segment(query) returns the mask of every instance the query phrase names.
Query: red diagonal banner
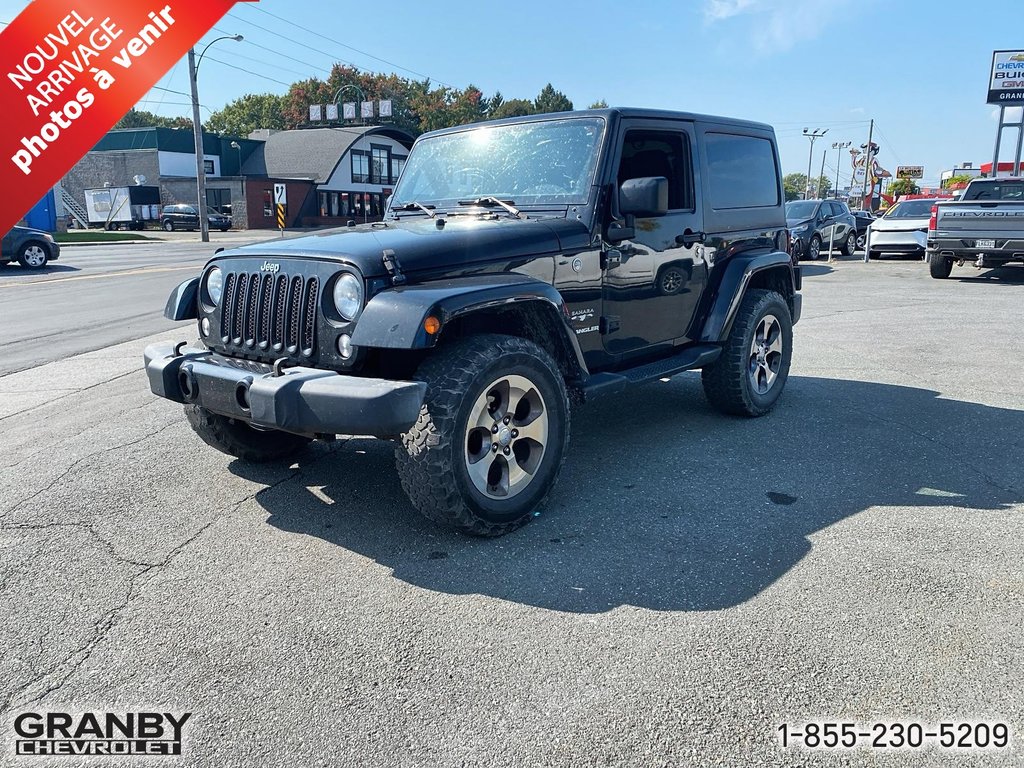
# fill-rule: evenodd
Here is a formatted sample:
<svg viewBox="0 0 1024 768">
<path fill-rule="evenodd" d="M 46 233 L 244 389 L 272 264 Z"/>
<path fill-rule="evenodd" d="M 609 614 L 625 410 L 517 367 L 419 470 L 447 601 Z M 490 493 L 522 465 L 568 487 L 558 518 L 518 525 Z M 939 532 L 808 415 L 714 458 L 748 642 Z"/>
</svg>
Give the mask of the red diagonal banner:
<svg viewBox="0 0 1024 768">
<path fill-rule="evenodd" d="M 4 113 L 0 125 L 0 185 L 5 198 L 0 207 L 0 235 L 7 231 L 108 132 L 119 119 L 235 4 L 235 0 L 132 0 L 34 0 L 0 35 L 0 102 Z"/>
</svg>

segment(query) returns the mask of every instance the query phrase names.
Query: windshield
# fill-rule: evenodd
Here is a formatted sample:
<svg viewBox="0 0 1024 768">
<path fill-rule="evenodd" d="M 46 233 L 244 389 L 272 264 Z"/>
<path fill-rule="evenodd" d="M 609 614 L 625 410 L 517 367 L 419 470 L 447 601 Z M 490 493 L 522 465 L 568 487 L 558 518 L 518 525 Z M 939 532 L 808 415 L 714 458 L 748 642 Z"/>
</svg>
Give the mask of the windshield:
<svg viewBox="0 0 1024 768">
<path fill-rule="evenodd" d="M 817 201 L 792 201 L 785 204 L 785 211 L 787 219 L 807 219 L 813 216 L 818 204 Z"/>
<path fill-rule="evenodd" d="M 1024 200 L 1024 183 L 1018 182 L 1009 183 L 992 180 L 993 181 L 981 182 L 975 181 L 970 183 L 962 199 L 967 201 L 976 200 Z"/>
<path fill-rule="evenodd" d="M 928 199 L 923 200 L 915 200 L 902 202 L 889 209 L 885 216 L 888 219 L 911 218 L 929 218 L 932 206 L 936 204 L 936 200 Z"/>
<path fill-rule="evenodd" d="M 417 143 L 410 155 L 392 198 L 392 210 L 413 202 L 446 207 L 488 196 L 512 202 L 518 207 L 540 204 L 574 205 L 587 203 L 596 171 L 605 122 L 599 118 L 573 118 L 495 126 L 485 126 L 424 139 Z"/>
</svg>

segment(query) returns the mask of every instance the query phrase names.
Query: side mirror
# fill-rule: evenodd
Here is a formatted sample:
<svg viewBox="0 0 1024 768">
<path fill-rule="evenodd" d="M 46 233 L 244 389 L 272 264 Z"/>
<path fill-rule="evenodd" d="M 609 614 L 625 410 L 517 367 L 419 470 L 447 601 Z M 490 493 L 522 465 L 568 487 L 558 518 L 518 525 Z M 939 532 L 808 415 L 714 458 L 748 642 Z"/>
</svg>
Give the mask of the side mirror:
<svg viewBox="0 0 1024 768">
<path fill-rule="evenodd" d="M 620 213 L 645 217 L 661 216 L 666 214 L 668 210 L 668 179 L 664 177 L 645 177 L 630 179 L 622 184 L 620 189 L 619 206 Z"/>
</svg>

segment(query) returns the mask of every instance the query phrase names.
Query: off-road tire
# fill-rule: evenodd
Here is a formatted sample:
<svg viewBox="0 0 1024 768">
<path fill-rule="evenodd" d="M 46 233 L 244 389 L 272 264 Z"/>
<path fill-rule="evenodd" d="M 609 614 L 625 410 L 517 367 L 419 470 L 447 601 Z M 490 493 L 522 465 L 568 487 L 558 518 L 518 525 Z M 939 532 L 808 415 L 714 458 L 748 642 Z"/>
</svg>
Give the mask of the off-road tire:
<svg viewBox="0 0 1024 768">
<path fill-rule="evenodd" d="M 855 234 L 851 232 L 847 237 L 841 249 L 841 251 L 845 256 L 850 257 L 854 256 L 856 249 L 856 238 Z"/>
<path fill-rule="evenodd" d="M 471 535 L 493 537 L 512 532 L 529 522 L 548 496 L 558 477 L 569 436 L 569 401 L 563 376 L 553 358 L 535 343 L 518 337 L 484 334 L 462 338 L 438 349 L 417 369 L 416 378 L 427 383 L 426 397 L 416 424 L 403 436 L 395 454 L 400 484 L 415 508 L 429 519 Z M 495 379 L 504 375 L 525 376 L 542 396 L 547 410 L 549 435 L 541 461 L 531 481 L 522 491 L 508 499 L 488 498 L 472 484 L 464 459 L 466 427 L 473 405 Z"/>
<path fill-rule="evenodd" d="M 953 259 L 934 254 L 929 257 L 929 271 L 932 278 L 939 279 L 945 279 L 949 277 L 951 273 L 953 264 Z"/>
<path fill-rule="evenodd" d="M 222 452 L 250 463 L 262 463 L 282 460 L 297 453 L 309 444 L 309 438 L 280 431 L 264 431 L 255 429 L 242 421 L 218 414 L 196 405 L 184 405 L 184 411 L 189 424 L 204 442 Z"/>
<path fill-rule="evenodd" d="M 752 417 L 764 415 L 774 407 L 785 386 L 791 362 L 792 346 L 792 323 L 789 307 L 781 295 L 773 291 L 762 289 L 752 289 L 744 296 L 728 338 L 718 359 L 712 365 L 702 369 L 702 384 L 707 399 L 717 410 L 730 415 Z M 781 325 L 782 345 L 782 362 L 774 382 L 766 394 L 761 394 L 754 390 L 749 373 L 753 336 L 760 321 L 768 315 L 774 315 Z"/>
</svg>

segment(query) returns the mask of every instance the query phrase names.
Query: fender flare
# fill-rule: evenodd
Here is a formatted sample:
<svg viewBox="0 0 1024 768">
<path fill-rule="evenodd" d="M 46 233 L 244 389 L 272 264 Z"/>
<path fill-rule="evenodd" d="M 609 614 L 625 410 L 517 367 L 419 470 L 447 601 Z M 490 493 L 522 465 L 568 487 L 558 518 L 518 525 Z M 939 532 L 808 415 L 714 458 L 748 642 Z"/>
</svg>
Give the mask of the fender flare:
<svg viewBox="0 0 1024 768">
<path fill-rule="evenodd" d="M 428 349 L 436 346 L 445 328 L 452 320 L 474 312 L 517 306 L 533 305 L 552 323 L 570 359 L 578 369 L 577 374 L 584 378 L 587 374 L 587 368 L 562 297 L 552 285 L 518 273 L 501 273 L 443 280 L 386 289 L 372 297 L 361 313 L 352 336 L 352 344 L 361 347 L 396 349 Z M 425 318 L 433 316 L 441 321 L 441 330 L 435 334 L 428 334 L 424 327 Z"/>
<path fill-rule="evenodd" d="M 786 271 L 793 295 L 800 289 L 790 255 L 781 251 L 760 250 L 734 255 L 726 267 L 720 281 L 700 339 L 702 343 L 717 343 L 725 340 L 728 336 L 741 302 L 747 291 L 751 279 L 755 274 L 771 270 Z"/>
</svg>

